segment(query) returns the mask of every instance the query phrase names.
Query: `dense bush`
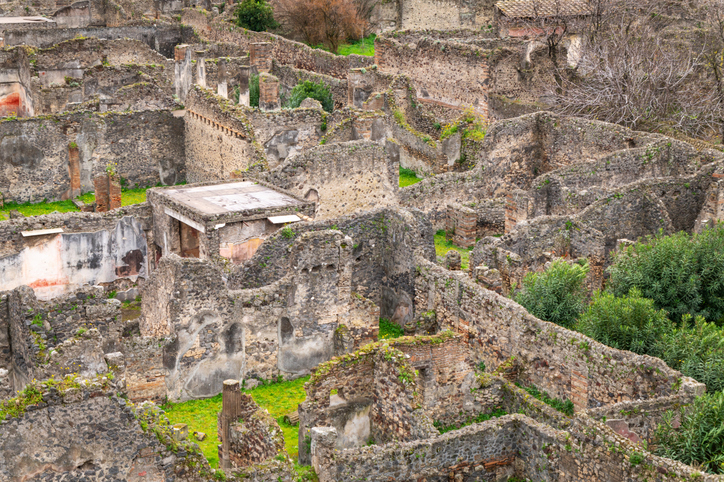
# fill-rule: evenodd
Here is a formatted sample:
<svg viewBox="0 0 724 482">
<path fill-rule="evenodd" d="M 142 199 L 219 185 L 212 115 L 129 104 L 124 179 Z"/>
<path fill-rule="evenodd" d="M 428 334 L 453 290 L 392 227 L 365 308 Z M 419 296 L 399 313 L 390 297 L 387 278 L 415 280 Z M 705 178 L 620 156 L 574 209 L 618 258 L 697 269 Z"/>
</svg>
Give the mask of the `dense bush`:
<svg viewBox="0 0 724 482">
<path fill-rule="evenodd" d="M 707 323 L 702 317 L 698 317 L 692 322 L 691 315 L 684 315 L 681 326 L 662 336 L 656 351 L 652 354 L 661 358 L 671 367 L 696 380 L 707 385 L 707 391 L 712 392 L 724 390 L 724 330 L 713 323 Z"/>
<path fill-rule="evenodd" d="M 332 112 L 334 104 L 332 95 L 329 89 L 324 83 L 320 82 L 305 81 L 296 85 L 291 91 L 289 99 L 286 106 L 290 108 L 295 108 L 299 107 L 304 99 L 309 98 L 317 100 L 321 103 L 324 110 L 328 112 Z"/>
<path fill-rule="evenodd" d="M 677 413 L 669 412 L 663 416 L 663 422 L 657 429 L 654 436 L 656 445 L 655 454 L 674 459 L 692 465 L 701 465 L 704 470 L 714 473 L 724 473 L 724 393 L 719 392 L 712 394 L 705 394 L 695 400 L 691 406 L 681 408 Z M 680 418 L 680 427 L 674 428 L 674 418 Z"/>
<path fill-rule="evenodd" d="M 653 299 L 657 308 L 666 310 L 672 320 L 678 323 L 684 314 L 700 315 L 721 325 L 721 319 L 724 314 L 724 227 L 716 226 L 699 234 L 690 235 L 682 231 L 670 236 L 656 235 L 627 248 L 615 256 L 613 264 L 609 269 L 610 277 L 609 287 L 616 296 L 624 296 L 634 287 L 639 288 L 644 297 Z"/>
<path fill-rule="evenodd" d="M 523 280 L 523 289 L 515 296 L 515 300 L 524 307 L 532 314 L 540 319 L 552 322 L 568 328 L 572 326 L 583 308 L 583 302 L 585 295 L 584 281 L 589 270 L 588 264 L 570 264 L 564 260 L 560 259 L 551 264 L 545 272 L 535 273 L 528 273 Z"/>
<path fill-rule="evenodd" d="M 278 27 L 278 23 L 274 19 L 273 7 L 265 0 L 245 0 L 238 5 L 234 13 L 237 25 L 253 31 L 259 32 Z"/>
<path fill-rule="evenodd" d="M 259 83 L 259 75 L 254 75 L 250 77 L 249 84 L 249 105 L 252 107 L 259 107 L 260 90 Z"/>
<path fill-rule="evenodd" d="M 604 344 L 614 348 L 631 351 L 640 354 L 651 354 L 655 352 L 657 344 L 661 339 L 662 335 L 671 331 L 672 325 L 665 311 L 656 309 L 652 300 L 643 298 L 639 290 L 634 287 L 628 295 L 616 298 L 612 293 L 604 292 L 596 292 L 587 310 L 580 316 L 577 330 L 586 335 Z"/>
</svg>

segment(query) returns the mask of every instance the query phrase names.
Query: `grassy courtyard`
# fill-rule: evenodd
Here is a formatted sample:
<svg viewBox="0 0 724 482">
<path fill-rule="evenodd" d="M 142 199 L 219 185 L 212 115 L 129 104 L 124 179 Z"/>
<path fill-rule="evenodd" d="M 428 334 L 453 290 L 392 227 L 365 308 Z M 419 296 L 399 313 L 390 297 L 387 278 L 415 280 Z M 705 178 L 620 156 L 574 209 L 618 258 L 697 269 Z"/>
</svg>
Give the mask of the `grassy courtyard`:
<svg viewBox="0 0 724 482">
<path fill-rule="evenodd" d="M 434 237 L 435 250 L 438 257 L 444 257 L 448 251 L 455 250 L 459 252 L 461 256 L 461 267 L 463 270 L 467 270 L 469 266 L 469 259 L 472 248 L 464 248 L 456 246 L 452 242 L 447 240 L 444 230 L 438 230 Z"/>
</svg>

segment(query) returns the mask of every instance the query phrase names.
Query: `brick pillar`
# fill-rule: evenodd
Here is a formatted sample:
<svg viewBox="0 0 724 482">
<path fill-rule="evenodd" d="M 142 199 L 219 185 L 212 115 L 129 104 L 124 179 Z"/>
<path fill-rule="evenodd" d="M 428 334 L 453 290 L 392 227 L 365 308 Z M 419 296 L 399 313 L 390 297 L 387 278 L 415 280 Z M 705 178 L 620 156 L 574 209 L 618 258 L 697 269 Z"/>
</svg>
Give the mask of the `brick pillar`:
<svg viewBox="0 0 724 482">
<path fill-rule="evenodd" d="M 517 223 L 528 218 L 528 198 L 526 193 L 522 191 L 517 191 L 506 194 L 505 217 L 505 233 L 511 232 Z"/>
<path fill-rule="evenodd" d="M 258 42 L 256 43 L 252 43 L 250 47 L 250 65 L 252 68 L 256 68 L 256 72 L 260 74 L 263 73 L 269 73 L 272 66 L 272 44 L 268 42 Z"/>
<path fill-rule="evenodd" d="M 174 60 L 178 62 L 183 61 L 185 60 L 186 52 L 189 46 L 188 44 L 180 44 L 175 46 L 174 53 Z"/>
<path fill-rule="evenodd" d="M 455 210 L 455 230 L 453 238 L 453 243 L 458 246 L 468 248 L 474 246 L 476 241 L 477 227 L 477 213 L 471 208 L 464 206 L 458 206 Z"/>
<path fill-rule="evenodd" d="M 75 142 L 71 142 L 68 149 L 69 159 L 70 192 L 70 199 L 73 199 L 81 194 L 80 164 L 79 154 L 79 150 Z"/>
<path fill-rule="evenodd" d="M 220 414 L 220 433 L 221 443 L 220 464 L 222 469 L 227 470 L 231 468 L 230 451 L 230 439 L 229 430 L 231 423 L 236 421 L 240 417 L 241 405 L 241 396 L 239 380 L 228 379 L 223 382 L 222 395 L 222 410 Z"/>
<path fill-rule="evenodd" d="M 574 367 L 571 371 L 571 396 L 570 398 L 576 411 L 584 410 L 588 408 L 588 370 L 585 365 L 582 367 Z"/>
<path fill-rule="evenodd" d="M 259 77 L 259 85 L 260 93 L 259 106 L 262 111 L 272 111 L 280 109 L 279 90 L 279 85 L 280 83 L 278 78 L 273 75 L 261 73 Z"/>
<path fill-rule="evenodd" d="M 350 70 L 348 76 L 348 105 L 357 107 L 358 108 L 363 108 L 363 105 L 374 90 L 375 80 L 374 71 L 368 71 L 364 68 L 356 68 Z"/>
<path fill-rule="evenodd" d="M 94 185 L 96 201 L 96 212 L 104 212 L 109 210 L 110 202 L 110 198 L 108 176 L 105 172 L 101 175 L 99 175 L 94 178 Z"/>
<path fill-rule="evenodd" d="M 109 209 L 114 209 L 122 207 L 121 200 L 122 196 L 121 191 L 120 176 L 115 174 L 108 176 L 109 194 Z"/>
</svg>

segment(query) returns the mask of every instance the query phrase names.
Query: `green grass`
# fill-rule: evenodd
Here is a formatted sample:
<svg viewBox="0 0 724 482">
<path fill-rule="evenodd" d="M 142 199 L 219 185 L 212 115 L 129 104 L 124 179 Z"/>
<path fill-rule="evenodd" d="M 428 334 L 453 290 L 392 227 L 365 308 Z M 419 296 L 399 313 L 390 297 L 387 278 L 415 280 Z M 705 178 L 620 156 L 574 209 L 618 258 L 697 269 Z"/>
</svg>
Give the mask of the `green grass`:
<svg viewBox="0 0 724 482">
<path fill-rule="evenodd" d="M 10 210 L 17 210 L 26 217 L 49 214 L 56 211 L 61 213 L 70 212 L 79 212 L 80 210 L 70 200 L 62 201 L 16 204 L 18 203 L 7 202 L 0 210 L 0 220 L 8 219 Z M 149 188 L 138 188 L 136 189 L 128 189 L 122 191 L 122 206 L 132 205 L 142 203 L 146 201 L 146 192 Z M 94 193 L 90 192 L 82 195 L 76 198 L 87 204 L 95 203 L 95 197 Z"/>
<path fill-rule="evenodd" d="M 516 385 L 524 390 L 533 397 L 547 404 L 553 408 L 569 416 L 573 416 L 574 410 L 574 404 L 569 400 L 564 401 L 556 398 L 551 398 L 548 393 L 544 391 L 542 392 L 534 385 L 529 385 L 525 387 L 516 382 Z"/>
<path fill-rule="evenodd" d="M 461 424 L 455 424 L 447 426 L 443 426 L 441 422 L 435 421 L 433 424 L 438 430 L 440 434 L 443 434 L 453 430 L 456 430 L 475 423 L 480 423 L 495 418 L 507 415 L 506 411 L 499 407 L 488 413 L 481 413 L 474 417 L 470 417 Z"/>
<path fill-rule="evenodd" d="M 378 340 L 397 338 L 403 336 L 404 332 L 402 328 L 396 324 L 389 320 L 385 318 L 380 318 L 379 323 L 379 327 Z"/>
<path fill-rule="evenodd" d="M 469 259 L 472 248 L 464 248 L 456 246 L 450 241 L 447 241 L 444 230 L 438 230 L 434 236 L 434 240 L 436 255 L 443 258 L 449 250 L 455 250 L 459 252 L 461 256 L 461 270 L 467 270 L 469 266 Z"/>
<path fill-rule="evenodd" d="M 345 56 L 352 54 L 356 54 L 366 56 L 375 56 L 375 51 L 374 42 L 376 37 L 375 33 L 368 36 L 353 43 L 340 45 L 338 49 L 338 54 Z"/>
<path fill-rule="evenodd" d="M 415 171 L 405 168 L 400 167 L 399 172 L 399 186 L 402 187 L 409 186 L 421 181 L 422 179 L 417 177 Z"/>
<path fill-rule="evenodd" d="M 213 468 L 218 468 L 218 451 L 217 414 L 221 409 L 222 399 L 220 394 L 210 398 L 198 400 L 192 400 L 180 403 L 169 403 L 163 406 L 169 420 L 173 423 L 184 423 L 188 425 L 190 435 L 197 430 L 206 433 L 207 437 L 204 441 L 198 443 L 203 453 Z M 282 421 L 284 415 L 297 409 L 298 404 L 305 399 L 304 383 L 309 380 L 309 376 L 290 381 L 260 386 L 252 390 L 246 390 L 260 407 L 267 409 L 272 416 L 277 420 L 284 434 L 286 450 L 292 459 L 296 459 L 298 452 L 297 440 L 298 426 L 292 426 Z"/>
<path fill-rule="evenodd" d="M 25 216 L 34 216 L 48 214 L 58 211 L 62 213 L 67 212 L 79 211 L 73 203 L 74 202 L 67 200 L 69 201 L 44 202 L 33 204 L 30 203 L 18 204 L 10 202 L 4 204 L 3 208 L 0 209 L 0 220 L 7 219 L 9 218 L 9 212 L 12 210 L 17 210 Z"/>
</svg>

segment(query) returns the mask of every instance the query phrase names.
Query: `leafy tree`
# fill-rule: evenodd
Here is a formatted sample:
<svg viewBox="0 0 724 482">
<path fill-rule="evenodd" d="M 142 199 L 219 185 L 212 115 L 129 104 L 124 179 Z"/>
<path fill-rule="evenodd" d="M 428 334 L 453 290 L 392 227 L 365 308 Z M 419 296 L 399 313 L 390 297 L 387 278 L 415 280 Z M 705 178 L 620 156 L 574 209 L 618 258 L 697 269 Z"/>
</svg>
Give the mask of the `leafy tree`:
<svg viewBox="0 0 724 482">
<path fill-rule="evenodd" d="M 597 292 L 587 310 L 579 319 L 577 330 L 586 335 L 604 344 L 614 348 L 631 351 L 640 354 L 653 354 L 662 336 L 672 330 L 672 324 L 666 315 L 665 310 L 656 310 L 653 300 L 643 298 L 640 291 L 635 288 L 626 296 L 617 298 L 612 293 L 604 292 Z"/>
<path fill-rule="evenodd" d="M 249 105 L 252 107 L 259 107 L 260 90 L 259 83 L 259 75 L 254 75 L 250 77 L 249 84 Z"/>
<path fill-rule="evenodd" d="M 333 100 L 332 95 L 327 86 L 321 82 L 304 81 L 304 82 L 297 84 L 291 91 L 287 106 L 291 108 L 295 108 L 299 107 L 303 100 L 307 98 L 312 98 L 317 100 L 321 103 L 324 110 L 331 113 L 333 109 Z"/>
<path fill-rule="evenodd" d="M 523 279 L 523 289 L 515 296 L 515 300 L 538 318 L 558 324 L 567 328 L 571 327 L 582 310 L 585 293 L 584 281 L 589 270 L 587 262 L 583 264 L 570 264 L 564 260 L 560 259 L 552 263 L 545 272 L 529 273 Z"/>
<path fill-rule="evenodd" d="M 245 0 L 238 5 L 234 13 L 236 20 L 236 24 L 249 30 L 259 32 L 278 27 L 279 25 L 274 18 L 273 7 L 265 0 Z"/>
<path fill-rule="evenodd" d="M 724 392 L 705 394 L 695 400 L 690 407 L 682 407 L 676 412 L 667 412 L 663 418 L 663 422 L 656 430 L 654 435 L 656 447 L 655 454 L 677 460 L 687 464 L 701 465 L 706 471 L 714 473 L 724 473 Z M 674 428 L 674 418 L 680 418 L 680 427 Z"/>
<path fill-rule="evenodd" d="M 615 296 L 624 296 L 634 287 L 639 289 L 644 297 L 653 299 L 657 308 L 665 310 L 674 322 L 678 323 L 684 314 L 690 313 L 695 316 L 703 316 L 709 321 L 716 321 L 719 325 L 724 314 L 724 227 L 716 226 L 699 234 L 689 235 L 683 231 L 666 237 L 661 233 L 628 247 L 616 255 L 613 263 L 608 271 L 610 275 L 609 287 Z"/>
<path fill-rule="evenodd" d="M 707 385 L 707 390 L 711 392 L 724 391 L 724 330 L 713 323 L 707 323 L 700 315 L 692 322 L 692 315 L 684 315 L 680 327 L 662 336 L 655 353 L 651 353 L 661 358 L 671 367 L 696 380 Z"/>
</svg>

